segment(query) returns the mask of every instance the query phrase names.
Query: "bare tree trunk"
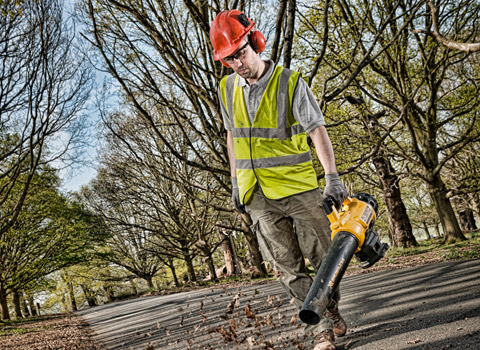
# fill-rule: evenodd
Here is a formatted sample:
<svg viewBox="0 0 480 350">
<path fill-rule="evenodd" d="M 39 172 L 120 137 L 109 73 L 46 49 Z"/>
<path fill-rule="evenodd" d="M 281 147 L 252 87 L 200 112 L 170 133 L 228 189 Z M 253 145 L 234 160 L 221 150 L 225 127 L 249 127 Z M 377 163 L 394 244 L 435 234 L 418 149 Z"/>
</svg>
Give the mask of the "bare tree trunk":
<svg viewBox="0 0 480 350">
<path fill-rule="evenodd" d="M 65 294 L 62 294 L 61 299 L 61 301 L 60 299 L 63 308 L 63 312 L 65 313 L 69 312 L 69 308 L 67 302 Z"/>
<path fill-rule="evenodd" d="M 418 245 L 412 231 L 412 227 L 404 204 L 401 195 L 398 176 L 394 173 L 393 168 L 383 151 L 380 148 L 373 157 L 373 162 L 381 186 L 392 233 L 392 242 L 394 247 L 413 247 Z M 386 113 L 382 111 L 378 113 L 367 115 L 364 121 L 366 128 L 376 141 L 381 139 L 378 119 Z M 364 104 L 363 99 L 349 98 L 349 102 L 353 104 Z"/>
<path fill-rule="evenodd" d="M 235 246 L 234 246 L 232 237 L 228 235 L 221 229 L 219 229 L 218 234 L 221 241 L 221 246 L 224 254 L 224 258 L 226 266 L 228 276 L 241 274 L 239 263 L 237 258 Z"/>
<path fill-rule="evenodd" d="M 394 246 L 404 248 L 417 246 L 418 244 L 413 234 L 411 224 L 405 206 L 401 197 L 401 194 L 398 183 L 399 181 L 397 176 L 391 172 L 391 163 L 382 156 L 373 157 L 373 161 L 381 185 L 385 204 L 392 230 L 392 235 Z"/>
<path fill-rule="evenodd" d="M 468 239 L 463 235 L 455 215 L 452 205 L 446 195 L 447 191 L 445 185 L 439 175 L 436 175 L 428 184 L 428 190 L 434 202 L 444 233 L 444 243 L 451 243 Z"/>
<path fill-rule="evenodd" d="M 0 284 L 0 300 L 1 316 L 1 320 L 10 320 L 10 316 L 8 307 L 7 298 L 7 294 L 5 289 Z"/>
<path fill-rule="evenodd" d="M 480 194 L 478 193 L 474 195 L 473 205 L 474 211 L 478 219 L 480 219 Z"/>
<path fill-rule="evenodd" d="M 16 319 L 20 319 L 23 318 L 22 311 L 21 312 L 20 293 L 16 290 L 14 290 L 12 294 L 13 295 L 13 299 L 14 311 Z"/>
<path fill-rule="evenodd" d="M 114 294 L 112 289 L 111 286 L 105 285 L 102 287 L 105 293 L 106 299 L 108 303 L 113 302 L 114 300 Z"/>
<path fill-rule="evenodd" d="M 275 34 L 272 46 L 271 59 L 276 63 L 278 63 L 280 56 L 279 52 L 280 50 L 280 43 L 282 32 L 283 23 L 285 19 L 286 10 L 287 4 L 287 0 L 279 0 L 279 6 L 277 14 L 275 30 Z"/>
<path fill-rule="evenodd" d="M 89 306 L 90 307 L 96 306 L 97 304 L 95 297 L 93 293 L 90 289 L 89 287 L 84 284 L 81 284 L 80 286 L 84 294 L 86 299 Z"/>
<path fill-rule="evenodd" d="M 232 235 L 230 235 L 229 238 L 230 246 L 232 247 L 233 257 L 234 269 L 233 273 L 236 275 L 240 275 L 242 274 L 242 270 L 241 266 L 237 252 L 236 246 L 235 245 L 234 240 Z"/>
<path fill-rule="evenodd" d="M 32 316 L 32 314 L 24 297 L 21 298 L 21 303 L 23 308 L 23 312 L 26 317 Z"/>
<path fill-rule="evenodd" d="M 437 237 L 438 238 L 442 237 L 442 235 L 440 231 L 439 226 L 437 223 L 435 226 L 435 230 Z"/>
<path fill-rule="evenodd" d="M 176 287 L 180 287 L 181 285 L 181 284 L 176 273 L 176 270 L 174 265 L 173 258 L 169 257 L 168 256 L 168 261 L 167 265 L 169 268 L 172 274 L 174 281 Z"/>
<path fill-rule="evenodd" d="M 212 254 L 210 253 L 209 253 L 206 258 L 208 267 L 210 272 L 211 280 L 214 281 L 218 281 L 218 277 L 216 273 L 215 266 L 213 262 Z"/>
<path fill-rule="evenodd" d="M 153 290 L 155 288 L 153 282 L 153 277 L 151 275 L 147 275 L 142 278 L 147 282 L 148 289 Z"/>
<path fill-rule="evenodd" d="M 476 225 L 474 215 L 472 210 L 467 208 L 467 209 L 460 211 L 459 212 L 459 219 L 461 228 L 463 232 L 470 232 L 474 231 L 478 229 Z"/>
<path fill-rule="evenodd" d="M 138 295 L 138 291 L 135 283 L 133 280 L 128 281 L 130 282 L 130 287 L 131 285 L 133 295 Z"/>
<path fill-rule="evenodd" d="M 76 300 L 74 291 L 73 284 L 70 280 L 67 284 L 67 285 L 72 311 L 76 311 L 78 310 Z"/>
<path fill-rule="evenodd" d="M 426 222 L 424 220 L 423 225 L 423 226 L 427 239 L 428 240 L 432 239 L 431 238 L 429 230 Z"/>
<path fill-rule="evenodd" d="M 32 294 L 27 294 L 26 298 L 28 302 L 28 306 L 29 305 L 32 317 L 36 317 L 38 314 L 37 309 L 35 304 L 34 299 Z"/>
<path fill-rule="evenodd" d="M 187 251 L 184 256 L 184 260 L 186 264 L 188 277 L 188 282 L 192 283 L 197 281 L 196 274 L 194 269 L 193 262 Z"/>
<path fill-rule="evenodd" d="M 263 277 L 268 275 L 264 264 L 263 263 L 263 259 L 260 250 L 257 238 L 250 228 L 248 224 L 249 223 L 244 220 L 248 219 L 251 224 L 251 220 L 245 213 L 242 217 L 242 227 L 244 231 L 244 235 L 246 239 L 247 245 L 250 255 L 253 266 L 258 269 L 259 273 Z"/>
<path fill-rule="evenodd" d="M 284 49 L 284 58 L 283 67 L 290 68 L 291 61 L 292 55 L 292 49 L 294 33 L 295 23 L 296 0 L 288 0 L 287 27 L 285 32 Z"/>
</svg>

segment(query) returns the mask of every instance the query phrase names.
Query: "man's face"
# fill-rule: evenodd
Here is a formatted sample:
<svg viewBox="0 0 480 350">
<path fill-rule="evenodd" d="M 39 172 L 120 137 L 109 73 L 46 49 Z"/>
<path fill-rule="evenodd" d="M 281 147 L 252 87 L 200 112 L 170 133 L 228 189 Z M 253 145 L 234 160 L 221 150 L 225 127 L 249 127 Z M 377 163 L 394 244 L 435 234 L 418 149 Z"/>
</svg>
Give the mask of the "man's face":
<svg viewBox="0 0 480 350">
<path fill-rule="evenodd" d="M 258 78 L 258 74 L 259 66 L 258 64 L 259 56 L 253 49 L 249 44 L 247 37 L 240 44 L 237 49 L 232 55 L 223 59 L 234 71 L 236 73 L 246 79 L 254 79 Z"/>
</svg>

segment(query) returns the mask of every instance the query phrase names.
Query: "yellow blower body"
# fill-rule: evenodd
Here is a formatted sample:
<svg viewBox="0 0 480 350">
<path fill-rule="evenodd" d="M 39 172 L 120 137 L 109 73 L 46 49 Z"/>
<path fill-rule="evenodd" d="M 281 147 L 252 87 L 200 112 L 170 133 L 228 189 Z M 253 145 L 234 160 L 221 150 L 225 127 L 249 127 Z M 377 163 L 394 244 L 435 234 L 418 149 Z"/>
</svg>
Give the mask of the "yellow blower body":
<svg viewBox="0 0 480 350">
<path fill-rule="evenodd" d="M 318 324 L 330 302 L 353 256 L 357 258 L 362 268 L 368 268 L 382 258 L 389 247 L 387 243 L 380 243 L 377 233 L 373 229 L 378 209 L 378 204 L 373 196 L 363 193 L 359 193 L 346 199 L 340 212 L 336 210 L 333 199 L 327 197 L 323 203 L 324 208 L 330 221 L 332 233 L 331 238 L 332 242 L 318 270 L 299 314 L 300 319 L 307 324 Z"/>
</svg>

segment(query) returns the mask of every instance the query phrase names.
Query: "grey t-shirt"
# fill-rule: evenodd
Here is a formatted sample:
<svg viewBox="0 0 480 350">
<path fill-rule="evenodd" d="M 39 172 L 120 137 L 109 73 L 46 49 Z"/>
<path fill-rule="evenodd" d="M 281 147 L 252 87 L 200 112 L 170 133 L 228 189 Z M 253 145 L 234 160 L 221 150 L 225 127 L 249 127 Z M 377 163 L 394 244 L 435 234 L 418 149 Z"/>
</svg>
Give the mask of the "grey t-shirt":
<svg viewBox="0 0 480 350">
<path fill-rule="evenodd" d="M 321 111 L 311 90 L 303 79 L 299 79 L 295 88 L 292 107 L 293 115 L 297 121 L 301 124 L 308 134 L 319 126 L 326 125 Z M 275 67 L 274 61 L 269 60 L 269 68 L 265 75 L 255 83 L 249 84 L 245 79 L 239 76 L 237 87 L 243 87 L 244 96 L 248 114 L 252 123 L 257 110 Z M 233 127 L 233 117 L 229 116 L 226 107 L 220 102 L 225 129 L 230 131 Z"/>
</svg>

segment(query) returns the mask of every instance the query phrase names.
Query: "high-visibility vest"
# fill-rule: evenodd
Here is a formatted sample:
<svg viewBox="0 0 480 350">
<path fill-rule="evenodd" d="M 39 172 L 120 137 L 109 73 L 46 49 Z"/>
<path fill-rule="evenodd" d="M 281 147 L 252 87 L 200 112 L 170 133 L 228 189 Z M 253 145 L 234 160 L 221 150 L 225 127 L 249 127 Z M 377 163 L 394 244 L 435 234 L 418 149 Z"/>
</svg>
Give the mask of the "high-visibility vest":
<svg viewBox="0 0 480 350">
<path fill-rule="evenodd" d="M 266 197 L 272 199 L 278 199 L 317 188 L 318 184 L 313 164 L 305 130 L 295 119 L 292 112 L 292 106 L 293 96 L 300 73 L 276 65 L 263 95 L 252 125 L 248 116 L 242 87 L 238 87 L 238 75 L 234 74 L 224 77 L 220 83 L 220 91 L 223 104 L 231 117 L 233 116 L 233 137 L 236 172 L 241 204 L 248 203 L 257 183 Z"/>
</svg>

